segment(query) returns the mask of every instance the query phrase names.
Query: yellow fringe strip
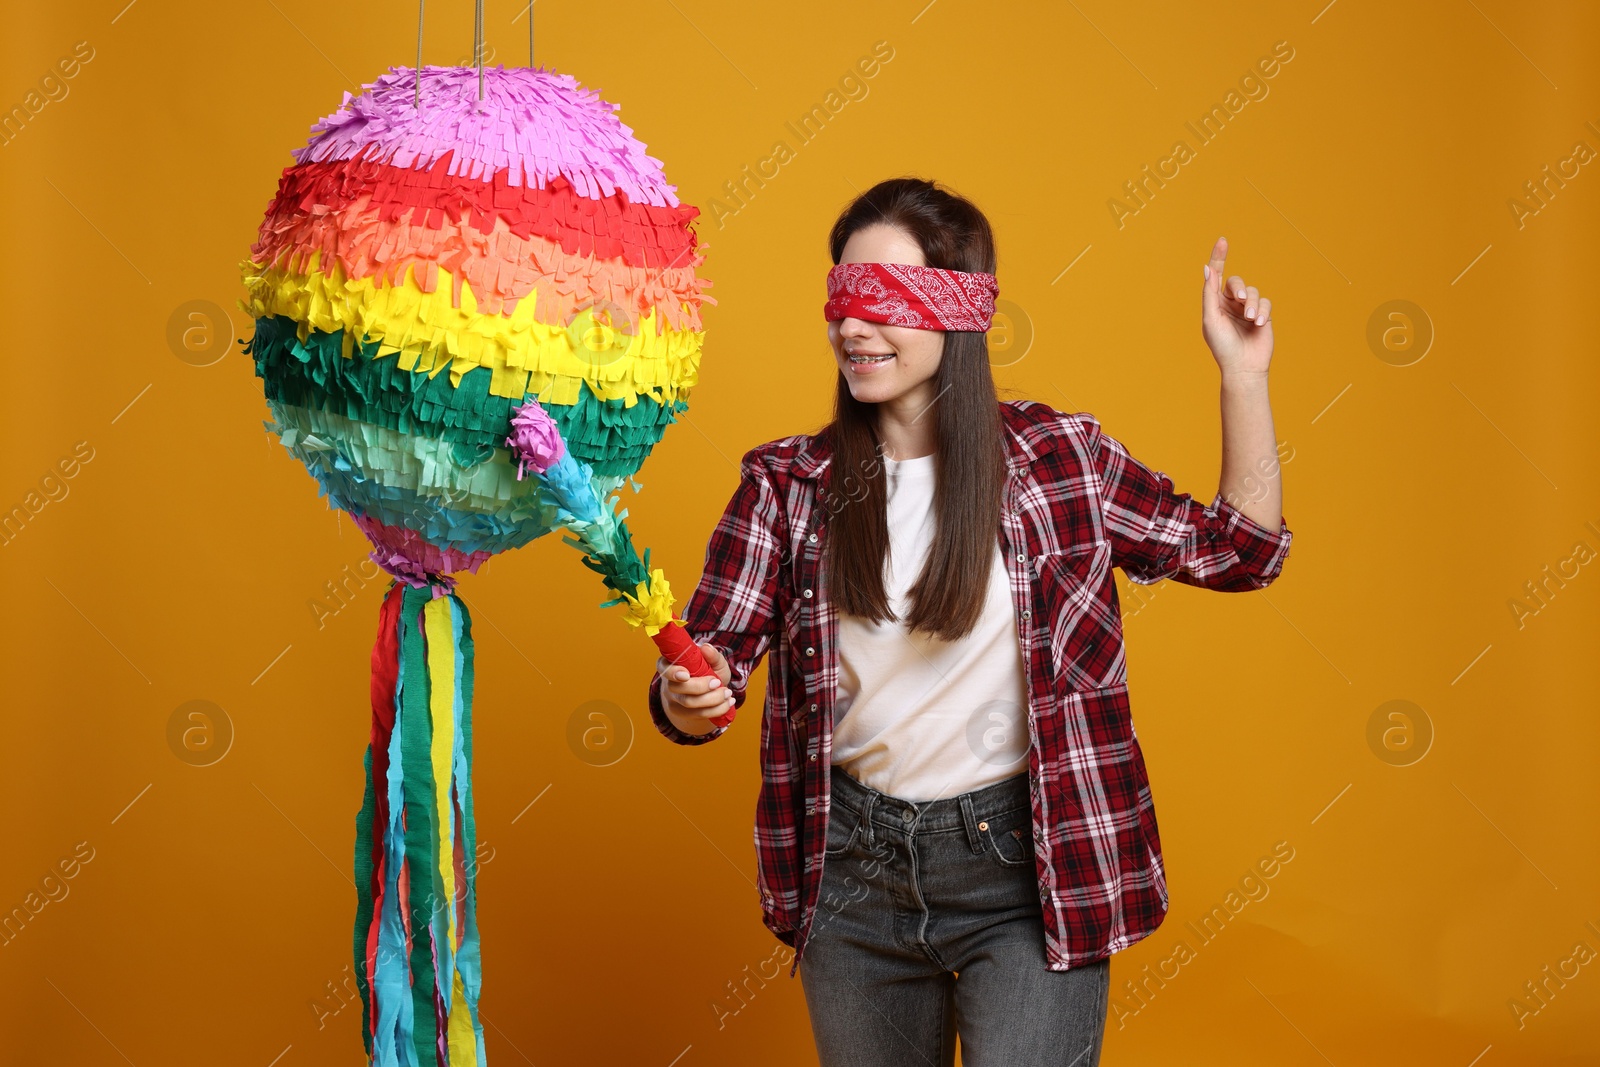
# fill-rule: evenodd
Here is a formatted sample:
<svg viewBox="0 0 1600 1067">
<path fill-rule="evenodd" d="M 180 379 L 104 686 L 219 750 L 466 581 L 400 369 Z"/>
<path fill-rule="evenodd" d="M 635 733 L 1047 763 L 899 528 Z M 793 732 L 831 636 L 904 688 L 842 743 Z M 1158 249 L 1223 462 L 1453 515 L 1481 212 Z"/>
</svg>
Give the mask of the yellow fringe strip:
<svg viewBox="0 0 1600 1067">
<path fill-rule="evenodd" d="M 456 281 L 441 267 L 431 292 L 423 292 L 409 269 L 402 284 L 378 287 L 371 278 L 349 279 L 336 264 L 331 276 L 313 266 L 306 274 L 246 262 L 242 267 L 248 296 L 239 306 L 255 318 L 277 314 L 297 321 L 302 340 L 314 329 L 329 333 L 345 330 L 346 357 L 353 355 L 355 338 L 380 341 L 379 356 L 398 351 L 400 368 L 430 375 L 448 368 L 453 386 L 472 368 L 491 368 L 491 394 L 519 400 L 531 390 L 545 403 L 576 404 L 583 382 L 602 400 L 622 399 L 631 408 L 643 395 L 665 405 L 696 384 L 704 330 L 659 329 L 655 308 L 630 325 L 619 313 L 613 321 L 604 310 L 585 309 L 566 327 L 537 321 L 534 300 L 521 301 L 510 316 L 479 314 L 476 298 L 467 283 L 461 282 L 458 307 L 451 300 Z"/>
<path fill-rule="evenodd" d="M 634 594 L 621 593 L 626 603 L 627 613 L 624 618 L 629 625 L 636 628 L 642 626 L 648 636 L 653 637 L 665 626 L 673 621 L 672 608 L 675 602 L 669 583 L 662 569 L 657 568 L 650 571 L 650 581 L 639 583 Z"/>
</svg>

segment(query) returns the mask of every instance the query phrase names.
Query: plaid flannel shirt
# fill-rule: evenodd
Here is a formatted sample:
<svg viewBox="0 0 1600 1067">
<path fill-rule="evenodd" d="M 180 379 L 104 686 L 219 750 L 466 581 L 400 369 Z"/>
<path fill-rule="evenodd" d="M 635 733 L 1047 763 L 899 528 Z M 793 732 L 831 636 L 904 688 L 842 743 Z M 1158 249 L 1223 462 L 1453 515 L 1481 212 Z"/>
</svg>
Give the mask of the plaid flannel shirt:
<svg viewBox="0 0 1600 1067">
<path fill-rule="evenodd" d="M 1138 585 L 1170 580 L 1227 592 L 1262 589 L 1279 575 L 1292 539 L 1286 522 L 1270 532 L 1217 495 L 1209 507 L 1175 490 L 1169 478 L 1142 465 L 1088 413 L 1067 414 L 1032 399 L 1001 402 L 1009 468 L 1000 528 L 1027 677 L 1030 781 L 1037 876 L 1050 970 L 1067 970 L 1124 949 L 1152 933 L 1167 914 L 1168 892 L 1150 786 L 1130 711 L 1120 610 L 1113 566 Z M 829 811 L 832 722 L 838 678 L 837 614 L 819 572 L 829 516 L 838 512 L 849 485 L 831 486 L 828 444 L 818 435 L 794 435 L 750 449 L 741 460 L 741 481 L 709 540 L 704 572 L 681 618 L 693 640 L 718 646 L 728 660 L 736 708 L 744 705 L 751 674 L 764 654 L 770 657 L 760 740 L 762 773 L 754 835 L 764 924 L 796 951 L 794 974 L 817 910 Z M 664 716 L 658 675 L 650 683 L 649 706 L 655 727 L 675 744 L 707 744 L 738 723 L 697 736 L 680 731 Z"/>
</svg>

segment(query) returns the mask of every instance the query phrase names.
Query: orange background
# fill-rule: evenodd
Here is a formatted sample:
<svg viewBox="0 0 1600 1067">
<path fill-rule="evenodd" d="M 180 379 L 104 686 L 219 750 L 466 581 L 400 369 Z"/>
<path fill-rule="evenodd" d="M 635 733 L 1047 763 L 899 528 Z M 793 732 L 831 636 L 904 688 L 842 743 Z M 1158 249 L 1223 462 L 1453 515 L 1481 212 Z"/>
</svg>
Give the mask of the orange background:
<svg viewBox="0 0 1600 1067">
<path fill-rule="evenodd" d="M 994 355 L 1002 385 L 1069 410 L 1090 410 L 1141 459 L 1209 502 L 1218 476 L 1216 370 L 1197 333 L 1201 263 L 1219 232 L 1233 243 L 1231 265 L 1276 302 L 1275 412 L 1294 547 L 1281 579 L 1265 592 L 1224 597 L 1172 584 L 1125 593 L 1133 708 L 1150 769 L 1171 881 L 1171 916 L 1150 939 L 1116 956 L 1104 1064 L 1572 1064 L 1600 1062 L 1600 922 L 1594 652 L 1600 601 L 1595 322 L 1600 176 L 1590 161 L 1519 216 L 1507 203 L 1545 168 L 1600 147 L 1599 18 L 1591 6 L 1472 3 L 1000 4 L 959 0 L 759 6 L 715 0 L 599 5 L 547 0 L 537 6 L 538 57 L 603 92 L 702 209 L 784 137 L 794 154 L 737 212 L 702 220 L 715 306 L 693 406 L 622 500 L 637 536 L 687 597 L 746 448 L 826 421 L 835 373 L 820 316 L 827 225 L 856 190 L 903 172 L 936 177 L 979 202 L 997 225 L 1009 322 Z M 360 571 L 364 545 L 263 428 L 262 389 L 236 347 L 168 344 L 169 319 L 190 300 L 231 309 L 217 335 L 246 336 L 237 270 L 290 152 L 348 90 L 415 56 L 413 5 L 97 1 L 32 7 L 5 20 L 0 106 L 18 105 L 80 40 L 94 55 L 0 152 L 10 333 L 0 507 L 57 494 L 0 547 L 6 582 L 3 910 L 23 907 L 63 862 L 74 874 L 0 949 L 0 1026 L 13 1062 L 307 1065 L 360 1062 L 359 1009 L 347 985 L 355 895 L 350 876 L 379 582 L 325 589 Z M 715 746 L 678 749 L 655 734 L 642 699 L 656 657 L 568 546 L 547 537 L 462 583 L 478 623 L 477 783 L 487 1039 L 493 1063 L 807 1064 L 815 1061 L 799 980 L 737 983 L 788 958 L 760 923 L 751 838 L 759 703 Z M 1294 57 L 1120 229 L 1107 202 L 1152 164 L 1281 40 Z M 1187 931 L 1281 840 L 1295 857 L 1203 948 Z M 881 40 L 894 54 L 808 145 L 785 131 Z M 428 4 L 427 63 L 463 62 L 471 53 L 471 5 Z M 176 708 L 207 700 L 227 753 L 207 766 L 168 733 Z M 517 4 L 492 2 L 486 20 L 496 61 L 526 62 Z M 1181 936 L 1196 956 L 1140 1003 L 1123 985 L 1169 958 Z M 1369 345 L 1368 319 L 1393 299 L 1416 306 L 1388 338 Z M 1369 741 L 1369 721 L 1391 700 L 1414 704 L 1407 721 Z"/>
</svg>

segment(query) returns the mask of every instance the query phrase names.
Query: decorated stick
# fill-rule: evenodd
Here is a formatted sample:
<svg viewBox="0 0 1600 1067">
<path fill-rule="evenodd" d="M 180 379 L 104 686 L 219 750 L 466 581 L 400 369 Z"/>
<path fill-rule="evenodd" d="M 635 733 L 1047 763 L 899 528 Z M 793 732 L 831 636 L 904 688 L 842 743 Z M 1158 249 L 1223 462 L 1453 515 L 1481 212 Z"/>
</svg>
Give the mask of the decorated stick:
<svg viewBox="0 0 1600 1067">
<path fill-rule="evenodd" d="M 700 650 L 671 613 L 673 598 L 662 570 L 649 571 L 647 548 L 643 564 L 638 560 L 625 522 L 627 511 L 618 514 L 595 493 L 593 473 L 566 450 L 556 425 L 535 398 L 525 403 L 511 417 L 512 432 L 505 443 L 517 460 L 519 480 L 525 471 L 532 471 L 556 500 L 559 522 L 576 537 L 567 540 L 587 553 L 585 561 L 619 597 L 601 606 L 627 603 L 629 625 L 642 626 L 668 663 L 685 666 L 692 676 L 715 676 Z M 732 724 L 736 708 L 710 720 L 721 727 Z"/>
</svg>

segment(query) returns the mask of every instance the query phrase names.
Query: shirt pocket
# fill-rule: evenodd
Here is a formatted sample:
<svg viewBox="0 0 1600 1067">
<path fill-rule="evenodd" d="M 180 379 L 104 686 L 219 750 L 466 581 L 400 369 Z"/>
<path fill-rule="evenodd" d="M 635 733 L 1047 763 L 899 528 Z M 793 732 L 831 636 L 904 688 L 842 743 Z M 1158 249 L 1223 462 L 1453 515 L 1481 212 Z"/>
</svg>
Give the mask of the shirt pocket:
<svg viewBox="0 0 1600 1067">
<path fill-rule="evenodd" d="M 1126 684 L 1126 664 L 1120 613 L 1111 561 L 1111 543 L 1102 540 L 1034 557 L 1049 633 L 1050 658 L 1058 682 L 1071 691 L 1085 691 Z"/>
</svg>

